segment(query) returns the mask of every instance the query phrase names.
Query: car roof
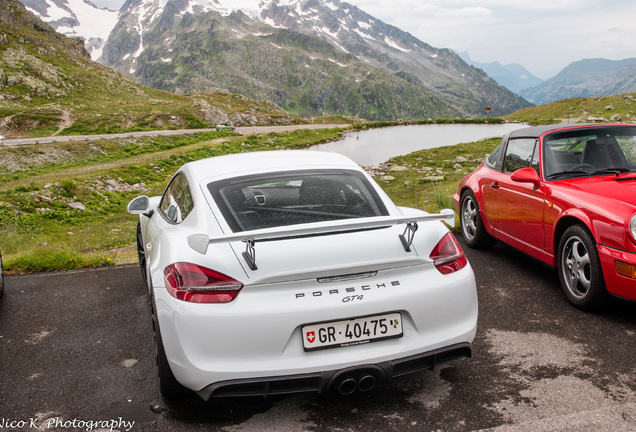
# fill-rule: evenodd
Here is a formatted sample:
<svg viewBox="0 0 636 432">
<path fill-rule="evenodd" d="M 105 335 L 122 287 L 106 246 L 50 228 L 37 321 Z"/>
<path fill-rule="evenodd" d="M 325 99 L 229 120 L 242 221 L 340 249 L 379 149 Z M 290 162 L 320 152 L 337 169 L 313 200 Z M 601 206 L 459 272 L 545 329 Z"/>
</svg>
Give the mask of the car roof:
<svg viewBox="0 0 636 432">
<path fill-rule="evenodd" d="M 537 138 L 546 133 L 561 130 L 588 128 L 593 128 L 597 129 L 600 128 L 634 126 L 633 124 L 604 124 L 589 123 L 585 124 L 562 124 L 548 125 L 534 126 L 526 128 L 518 129 L 509 133 L 507 138 Z"/>
<path fill-rule="evenodd" d="M 197 182 L 212 177 L 224 178 L 250 174 L 281 171 L 323 168 L 350 169 L 361 171 L 360 167 L 350 159 L 337 153 L 311 150 L 278 150 L 276 151 L 263 151 L 232 154 L 208 158 L 187 163 L 181 167 L 180 171 L 186 172 L 190 178 Z"/>
</svg>

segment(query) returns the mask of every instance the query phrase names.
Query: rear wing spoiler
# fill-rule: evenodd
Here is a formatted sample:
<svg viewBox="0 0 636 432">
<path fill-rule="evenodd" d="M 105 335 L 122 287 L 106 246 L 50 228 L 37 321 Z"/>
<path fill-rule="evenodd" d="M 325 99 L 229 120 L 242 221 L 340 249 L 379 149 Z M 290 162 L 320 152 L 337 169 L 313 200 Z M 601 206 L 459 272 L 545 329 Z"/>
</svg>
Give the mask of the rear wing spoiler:
<svg viewBox="0 0 636 432">
<path fill-rule="evenodd" d="M 410 247 L 413 241 L 414 235 L 418 228 L 418 222 L 424 222 L 438 220 L 444 221 L 452 227 L 455 227 L 455 214 L 453 210 L 444 209 L 438 214 L 415 214 L 395 216 L 385 216 L 339 220 L 308 224 L 304 224 L 240 232 L 211 238 L 204 234 L 195 234 L 188 236 L 187 241 L 189 246 L 195 251 L 205 255 L 210 244 L 214 244 L 238 241 L 246 242 L 246 249 L 243 256 L 252 270 L 256 270 L 254 243 L 258 241 L 269 241 L 308 236 L 336 234 L 360 230 L 379 228 L 402 224 L 406 224 L 405 231 L 399 238 L 407 252 L 410 252 Z"/>
</svg>

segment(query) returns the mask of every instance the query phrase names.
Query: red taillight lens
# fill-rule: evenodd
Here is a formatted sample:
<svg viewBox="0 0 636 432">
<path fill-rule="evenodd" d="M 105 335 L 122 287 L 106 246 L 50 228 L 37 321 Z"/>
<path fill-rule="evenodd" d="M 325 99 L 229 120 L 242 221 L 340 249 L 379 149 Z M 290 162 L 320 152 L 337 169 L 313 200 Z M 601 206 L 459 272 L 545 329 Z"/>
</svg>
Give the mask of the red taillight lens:
<svg viewBox="0 0 636 432">
<path fill-rule="evenodd" d="M 436 267 L 442 274 L 449 274 L 459 270 L 466 266 L 467 260 L 460 246 L 454 236 L 449 232 L 441 239 L 430 254 L 430 258 L 433 260 Z"/>
<path fill-rule="evenodd" d="M 195 264 L 180 262 L 172 264 L 165 268 L 164 273 L 164 278 L 167 290 L 174 297 L 182 301 L 198 303 L 227 303 L 233 301 L 243 287 L 242 283 L 221 273 L 215 271 Z"/>
</svg>

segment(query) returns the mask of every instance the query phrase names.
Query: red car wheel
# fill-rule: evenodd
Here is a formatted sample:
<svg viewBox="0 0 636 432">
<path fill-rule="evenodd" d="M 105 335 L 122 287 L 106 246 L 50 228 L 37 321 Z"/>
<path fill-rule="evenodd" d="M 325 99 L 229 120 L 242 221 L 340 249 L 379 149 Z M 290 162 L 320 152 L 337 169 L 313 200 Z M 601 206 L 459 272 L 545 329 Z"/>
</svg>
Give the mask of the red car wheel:
<svg viewBox="0 0 636 432">
<path fill-rule="evenodd" d="M 460 211 L 460 223 L 462 236 L 469 247 L 474 248 L 486 248 L 492 246 L 496 241 L 485 229 L 483 222 L 480 215 L 479 205 L 472 191 L 465 191 L 462 195 Z"/>
<path fill-rule="evenodd" d="M 599 309 L 604 304 L 608 297 L 605 285 L 601 266 L 595 241 L 590 232 L 584 227 L 580 225 L 573 225 L 566 230 L 560 242 L 558 260 L 558 269 L 561 285 L 569 301 L 579 308 L 585 310 Z"/>
</svg>

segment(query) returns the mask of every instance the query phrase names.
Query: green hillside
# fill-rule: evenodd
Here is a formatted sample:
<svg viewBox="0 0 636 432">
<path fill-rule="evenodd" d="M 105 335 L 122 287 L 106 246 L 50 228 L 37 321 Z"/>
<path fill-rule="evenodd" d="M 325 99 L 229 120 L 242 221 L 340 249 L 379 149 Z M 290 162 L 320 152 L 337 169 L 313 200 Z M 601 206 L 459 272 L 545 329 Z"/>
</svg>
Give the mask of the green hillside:
<svg viewBox="0 0 636 432">
<path fill-rule="evenodd" d="M 562 121 L 575 123 L 580 122 L 636 122 L 636 93 L 626 93 L 621 95 L 584 98 L 574 98 L 561 100 L 547 104 L 526 108 L 502 117 L 506 120 L 526 122 L 536 124 L 558 123 Z"/>
<path fill-rule="evenodd" d="M 16 0 L 1 0 L 0 5 L 0 134 L 7 138 L 61 134 L 107 133 L 146 129 L 185 128 L 201 128 L 228 121 L 236 125 L 261 124 L 288 124 L 302 122 L 299 118 L 290 115 L 274 104 L 250 100 L 242 96 L 220 91 L 212 91 L 190 95 L 180 95 L 149 88 L 128 79 L 108 68 L 92 61 L 81 42 L 61 35 L 29 12 Z"/>
</svg>

